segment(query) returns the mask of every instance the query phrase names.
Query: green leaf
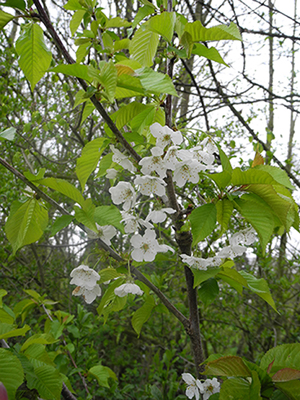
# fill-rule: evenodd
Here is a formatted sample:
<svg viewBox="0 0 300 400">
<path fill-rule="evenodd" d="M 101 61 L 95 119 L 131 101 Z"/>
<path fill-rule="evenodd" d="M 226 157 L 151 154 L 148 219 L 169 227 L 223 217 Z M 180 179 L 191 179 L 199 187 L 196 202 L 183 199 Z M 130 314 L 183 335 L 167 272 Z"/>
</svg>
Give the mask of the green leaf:
<svg viewBox="0 0 300 400">
<path fill-rule="evenodd" d="M 124 74 L 118 77 L 117 81 L 117 85 L 115 97 L 117 99 L 121 98 L 139 96 L 143 95 L 147 92 L 146 91 L 141 84 L 140 80 L 137 77 Z"/>
<path fill-rule="evenodd" d="M 292 381 L 286 382 L 276 383 L 276 387 L 282 392 L 286 395 L 287 395 L 289 400 L 300 400 L 300 381 L 298 380 L 294 380 Z"/>
<path fill-rule="evenodd" d="M 110 268 L 106 268 L 100 271 L 99 270 L 99 274 L 101 278 L 101 282 L 106 282 L 113 279 L 118 278 L 125 275 L 118 273 L 114 268 L 108 267 Z"/>
<path fill-rule="evenodd" d="M 1 132 L 0 133 L 0 139 L 4 139 L 6 140 L 13 141 L 15 136 L 16 130 L 15 128 L 11 127 Z"/>
<path fill-rule="evenodd" d="M 222 166 L 223 171 L 227 171 L 231 176 L 233 172 L 233 170 L 229 159 L 222 149 L 218 146 L 219 150 L 219 154 Z"/>
<path fill-rule="evenodd" d="M 26 7 L 25 1 L 23 0 L 8 0 L 3 3 L 1 3 L 1 6 L 11 7 L 12 8 L 16 8 L 20 10 L 25 11 Z"/>
<path fill-rule="evenodd" d="M 103 93 L 111 103 L 114 101 L 116 91 L 117 81 L 117 70 L 113 63 L 111 61 L 107 63 L 106 62 L 103 68 L 101 70 L 98 78 L 98 82 L 104 87 L 104 89 Z"/>
<path fill-rule="evenodd" d="M 163 93 L 178 96 L 172 81 L 170 77 L 167 75 L 154 71 L 150 68 L 145 67 L 136 71 L 143 87 L 150 92 L 155 94 L 159 94 Z"/>
<path fill-rule="evenodd" d="M 147 296 L 146 300 L 142 307 L 135 311 L 131 320 L 132 325 L 139 338 L 143 324 L 149 319 L 153 309 L 155 306 L 155 301 L 153 297 L 151 296 Z"/>
<path fill-rule="evenodd" d="M 55 221 L 51 228 L 50 237 L 54 236 L 57 233 L 66 227 L 73 221 L 74 217 L 71 215 L 63 215 L 59 217 L 55 219 Z"/>
<path fill-rule="evenodd" d="M 24 336 L 31 328 L 27 325 L 21 328 L 15 328 L 14 325 L 8 324 L 2 322 L 0 325 L 0 339 L 5 339 L 13 337 L 22 336 Z"/>
<path fill-rule="evenodd" d="M 219 287 L 217 281 L 213 278 L 209 278 L 208 280 L 204 281 L 198 291 L 198 294 L 200 299 L 206 306 L 213 302 L 219 293 Z"/>
<path fill-rule="evenodd" d="M 95 232 L 97 232 L 94 216 L 95 210 L 95 205 L 93 204 L 91 199 L 90 198 L 86 200 L 82 209 L 76 206 L 74 206 L 76 220 L 84 225 L 88 228 Z"/>
<path fill-rule="evenodd" d="M 45 399 L 52 400 L 60 400 L 61 398 L 62 384 L 63 380 L 60 374 L 53 366 L 49 365 L 44 365 L 34 368 L 34 372 L 35 376 L 27 376 L 27 384 L 29 389 L 36 389 L 41 397 Z"/>
<path fill-rule="evenodd" d="M 1 309 L 3 305 L 2 302 L 3 297 L 7 295 L 7 291 L 3 289 L 0 289 L 0 307 Z"/>
<path fill-rule="evenodd" d="M 112 159 L 113 153 L 108 153 L 108 154 L 102 157 L 100 161 L 98 169 L 97 178 L 100 177 L 104 176 L 109 168 L 110 168 L 113 162 Z"/>
<path fill-rule="evenodd" d="M 100 158 L 108 143 L 107 139 L 101 137 L 94 140 L 90 142 L 83 148 L 81 156 L 77 160 L 76 168 L 75 172 L 81 185 L 82 191 L 83 191 L 88 178 L 97 166 Z"/>
<path fill-rule="evenodd" d="M 156 109 L 156 107 L 154 106 L 148 106 L 144 111 L 139 114 L 134 118 L 132 120 L 130 124 L 132 128 L 132 130 L 137 132 L 142 135 L 143 130 L 151 125 L 152 125 Z M 143 137 L 139 136 L 141 137 L 138 137 L 138 142 L 143 142 Z"/>
<path fill-rule="evenodd" d="M 72 10 L 74 11 L 79 10 L 83 10 L 87 11 L 86 8 L 81 5 L 85 3 L 78 0 L 69 0 L 63 7 L 67 10 Z"/>
<path fill-rule="evenodd" d="M 220 200 L 216 203 L 217 215 L 217 221 L 221 226 L 221 232 L 220 234 L 224 233 L 227 229 L 233 209 L 233 203 L 229 200 L 226 198 L 222 198 L 224 199 Z"/>
<path fill-rule="evenodd" d="M 147 29 L 160 35 L 164 37 L 169 43 L 172 41 L 174 30 L 175 23 L 176 19 L 176 15 L 175 12 L 164 12 L 159 15 L 154 16 L 149 19 L 145 25 L 146 25 Z"/>
<path fill-rule="evenodd" d="M 230 26 L 224 25 L 220 25 L 210 28 L 206 28 L 202 25 L 200 21 L 195 21 L 194 23 L 186 23 L 184 31 L 190 33 L 194 42 L 203 41 L 201 42 L 208 41 L 233 40 L 242 40 L 239 30 L 235 24 L 231 22 Z"/>
<path fill-rule="evenodd" d="M 109 388 L 108 379 L 111 378 L 117 381 L 117 378 L 114 372 L 109 368 L 102 365 L 97 365 L 89 369 L 88 374 L 89 374 L 93 376 L 97 379 L 99 385 L 102 386 Z"/>
<path fill-rule="evenodd" d="M 113 302 L 116 297 L 116 296 L 114 293 L 114 289 L 124 283 L 125 279 L 120 278 L 113 282 L 112 282 L 106 290 L 104 294 L 101 299 L 101 301 L 98 307 L 97 306 L 97 311 L 100 317 L 104 312 L 106 311 L 103 309 L 107 308 L 110 303 Z"/>
<path fill-rule="evenodd" d="M 232 377 L 232 378 L 226 380 L 222 383 L 220 393 L 219 400 L 240 400 L 245 399 L 250 400 L 250 394 L 249 395 L 250 389 L 250 384 L 248 380 L 241 378 Z M 260 397 L 256 399 L 251 399 L 252 400 L 260 400 Z"/>
<path fill-rule="evenodd" d="M 193 238 L 193 245 L 195 245 L 199 242 L 205 239 L 208 235 L 212 233 L 215 228 L 216 223 L 216 219 L 217 213 L 215 204 L 211 203 L 210 204 L 206 204 L 197 208 L 193 210 L 189 217 L 191 223 Z"/>
<path fill-rule="evenodd" d="M 274 228 L 274 219 L 272 211 L 263 201 L 259 202 L 259 201 L 249 194 L 250 195 L 243 195 L 240 199 L 236 199 L 233 203 L 235 207 L 246 220 L 252 225 L 259 235 L 260 241 L 264 251 L 266 245 L 269 241 L 273 232 Z"/>
<path fill-rule="evenodd" d="M 205 46 L 199 43 L 196 43 L 194 46 L 193 50 L 192 48 L 192 54 L 193 54 L 204 57 L 208 59 L 224 65 L 228 67 L 228 66 L 224 61 L 218 51 L 215 47 L 208 48 Z"/>
<path fill-rule="evenodd" d="M 98 74 L 98 70 L 94 69 L 93 67 L 76 63 L 77 64 L 62 64 L 50 69 L 49 72 L 63 73 L 64 74 L 70 76 L 76 77 L 84 80 L 90 83 L 92 81 L 91 72 L 91 71 L 95 73 L 96 74 Z"/>
<path fill-rule="evenodd" d="M 95 220 L 98 224 L 102 226 L 107 225 L 113 225 L 123 233 L 124 233 L 124 228 L 122 224 L 119 222 L 122 220 L 122 216 L 119 210 L 116 206 L 112 205 L 108 206 L 102 206 L 96 207 L 94 215 Z"/>
<path fill-rule="evenodd" d="M 157 48 L 159 41 L 159 36 L 157 33 L 146 30 L 139 28 L 136 32 L 131 42 L 130 49 L 130 54 L 133 59 L 137 61 L 143 66 L 150 67 L 153 63 L 153 59 L 156 53 Z"/>
<path fill-rule="evenodd" d="M 223 171 L 219 173 L 209 174 L 207 174 L 208 177 L 215 182 L 220 190 L 223 190 L 229 183 L 231 179 L 231 174 L 227 171 Z"/>
<path fill-rule="evenodd" d="M 289 212 L 293 207 L 293 200 L 287 197 L 283 197 L 282 195 L 277 194 L 276 190 L 276 186 L 259 184 L 252 184 L 247 187 L 246 191 L 253 193 L 260 197 L 270 208 L 286 229 L 288 231 L 293 222 L 293 219 L 289 220 L 288 217 Z"/>
<path fill-rule="evenodd" d="M 284 344 L 271 349 L 262 357 L 260 364 L 260 368 L 267 370 L 270 364 L 273 363 L 270 372 L 271 374 L 276 372 L 284 368 L 288 368 L 299 369 L 300 363 L 300 343 L 295 343 L 293 344 Z"/>
<path fill-rule="evenodd" d="M 270 293 L 270 290 L 267 283 L 263 278 L 259 279 L 256 278 L 252 275 L 243 271 L 239 271 L 239 274 L 243 276 L 247 282 L 247 286 L 251 291 L 255 293 L 268 303 L 273 309 L 277 312 L 275 304 Z"/>
<path fill-rule="evenodd" d="M 242 377 L 247 377 L 251 376 L 251 372 L 240 357 L 236 356 L 225 356 L 212 361 L 207 363 L 204 373 L 206 375 L 211 375 L 229 377 L 235 376 Z"/>
<path fill-rule="evenodd" d="M 132 29 L 134 29 L 140 22 L 141 21 L 147 16 L 153 13 L 153 7 L 149 6 L 146 5 L 146 6 L 138 8 L 138 11 L 135 17 L 132 25 Z"/>
<path fill-rule="evenodd" d="M 181 37 L 180 40 L 180 44 L 185 48 L 177 50 L 179 49 L 174 48 L 175 53 L 181 58 L 190 58 L 194 45 L 194 41 L 193 43 L 192 37 L 189 32 L 184 32 Z"/>
<path fill-rule="evenodd" d="M 23 382 L 24 378 L 24 374 L 22 366 L 18 358 L 7 349 L 0 348 L 0 380 L 4 385 L 7 391 L 10 400 L 15 399 L 15 394 L 17 389 Z"/>
<path fill-rule="evenodd" d="M 74 13 L 70 22 L 70 27 L 71 35 L 73 36 L 76 32 L 82 21 L 85 14 L 86 14 L 86 10 L 79 10 Z"/>
<path fill-rule="evenodd" d="M 127 19 L 123 19 L 120 17 L 116 17 L 108 19 L 105 25 L 105 28 L 118 28 L 122 27 L 127 28 L 131 26 L 131 23 L 126 20 Z"/>
<path fill-rule="evenodd" d="M 18 249 L 26 245 L 39 240 L 47 226 L 48 222 L 48 213 L 39 203 L 36 199 L 32 198 L 27 201 L 18 208 L 18 210 L 8 217 L 5 227 L 5 230 L 7 237 L 13 248 L 13 254 L 15 254 Z"/>
<path fill-rule="evenodd" d="M 54 190 L 64 195 L 78 203 L 78 204 L 83 205 L 84 201 L 84 199 L 82 195 L 78 189 L 70 183 L 62 179 L 50 178 L 46 178 L 38 181 L 36 182 Z"/>
<path fill-rule="evenodd" d="M 247 186 L 251 184 L 271 185 L 277 183 L 269 173 L 265 171 L 261 171 L 255 168 L 249 169 L 243 172 L 240 168 L 236 168 L 232 171 L 232 175 L 231 184 L 235 186 L 241 186 L 239 185 Z"/>
<path fill-rule="evenodd" d="M 25 171 L 24 174 L 25 177 L 32 182 L 34 182 L 36 181 L 44 178 L 44 175 L 46 170 L 45 168 L 41 168 L 36 175 L 35 175 L 28 171 Z"/>
<path fill-rule="evenodd" d="M 57 340 L 50 334 L 44 333 L 46 334 L 36 334 L 32 336 L 28 339 L 25 342 L 22 346 L 21 349 L 21 351 L 25 351 L 29 346 L 36 343 L 43 344 L 51 344 L 57 342 Z"/>
<path fill-rule="evenodd" d="M 124 126 L 129 122 L 133 120 L 135 116 L 139 114 L 146 109 L 147 109 L 147 106 L 141 103 L 135 101 L 123 106 L 110 117 L 115 121 L 115 123 L 118 129 L 120 129 Z"/>
<path fill-rule="evenodd" d="M 223 267 L 221 271 L 218 273 L 217 277 L 220 278 L 231 286 L 238 291 L 239 294 L 242 294 L 242 287 L 248 287 L 248 284 L 246 279 L 237 271 L 235 269 Z"/>
<path fill-rule="evenodd" d="M 0 30 L 4 28 L 5 25 L 11 21 L 14 17 L 14 15 L 12 15 L 1 10 L 0 11 Z"/>
<path fill-rule="evenodd" d="M 215 276 L 220 272 L 220 268 L 209 268 L 205 271 L 201 271 L 193 268 L 190 270 L 192 270 L 194 277 L 194 288 L 198 286 L 203 282 Z"/>
<path fill-rule="evenodd" d="M 0 308 L 0 321 L 1 325 L 2 323 L 6 324 L 13 325 L 13 324 L 15 320 L 15 316 L 11 315 L 12 314 L 7 312 L 2 308 Z M 11 311 L 11 310 L 7 308 L 7 309 Z"/>
<path fill-rule="evenodd" d="M 19 37 L 16 43 L 16 50 L 19 56 L 19 65 L 29 82 L 30 82 L 31 88 L 33 90 L 38 81 L 44 76 L 50 65 L 52 59 L 52 55 L 45 45 L 43 31 L 41 27 L 33 22 L 24 26 L 22 34 Z"/>
<path fill-rule="evenodd" d="M 285 186 L 289 189 L 293 190 L 295 189 L 293 185 L 292 185 L 288 176 L 286 172 L 282 169 L 274 166 L 266 165 L 259 165 L 255 167 L 255 170 L 259 170 L 264 171 L 271 175 L 274 180 L 281 185 Z"/>
</svg>

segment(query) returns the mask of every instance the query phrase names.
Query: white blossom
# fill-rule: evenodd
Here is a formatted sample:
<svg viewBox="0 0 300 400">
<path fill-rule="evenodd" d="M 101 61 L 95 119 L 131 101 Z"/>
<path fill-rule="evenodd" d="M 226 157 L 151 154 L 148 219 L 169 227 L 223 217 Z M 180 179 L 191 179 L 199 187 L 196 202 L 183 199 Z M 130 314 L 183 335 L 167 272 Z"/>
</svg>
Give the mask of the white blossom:
<svg viewBox="0 0 300 400">
<path fill-rule="evenodd" d="M 236 233 L 232 236 L 229 240 L 230 245 L 236 245 L 240 243 L 248 245 L 250 245 L 256 241 L 256 234 L 255 230 L 251 227 L 251 228 L 246 229 Z"/>
<path fill-rule="evenodd" d="M 99 285 L 95 285 L 92 289 L 89 289 L 85 287 L 78 286 L 73 290 L 72 295 L 77 296 L 78 296 L 82 295 L 86 303 L 90 304 L 95 300 L 97 296 L 101 296 L 101 289 Z"/>
<path fill-rule="evenodd" d="M 187 264 L 191 267 L 195 268 L 199 270 L 203 270 L 203 271 L 207 270 L 207 267 L 213 267 L 221 265 L 222 261 L 222 258 L 218 255 L 214 257 L 203 259 L 205 258 L 199 258 L 191 256 L 189 256 L 185 254 L 181 254 L 180 257 L 181 257 L 183 262 Z"/>
<path fill-rule="evenodd" d="M 199 172 L 204 170 L 205 166 L 196 161 L 192 159 L 191 160 L 185 161 L 178 163 L 175 169 L 174 174 L 174 181 L 179 187 L 183 187 L 184 185 L 187 181 L 193 183 L 198 183 L 199 179 Z"/>
<path fill-rule="evenodd" d="M 148 175 L 144 175 L 146 176 L 137 176 L 134 181 L 135 185 L 140 185 L 140 192 L 145 195 L 150 196 L 151 194 L 155 194 L 161 197 L 165 195 L 165 188 L 166 184 L 163 179 L 156 177 Z"/>
<path fill-rule="evenodd" d="M 151 211 L 146 218 L 146 222 L 147 221 L 151 220 L 153 223 L 160 223 L 165 221 L 167 217 L 167 214 L 172 214 L 176 212 L 177 211 L 171 208 L 161 208 L 163 209 Z"/>
<path fill-rule="evenodd" d="M 98 280 L 100 279 L 100 275 L 94 270 L 85 265 L 80 265 L 80 266 L 72 270 L 71 274 L 70 275 L 72 279 L 70 283 L 70 284 L 74 284 L 83 287 L 87 287 L 85 288 L 91 289 L 96 285 Z"/>
<path fill-rule="evenodd" d="M 130 183 L 128 182 L 119 182 L 115 187 L 111 187 L 109 190 L 110 193 L 114 204 L 120 204 L 125 203 L 123 204 L 123 208 L 126 212 L 127 211 L 134 206 L 136 199 L 136 194 L 134 189 Z"/>
<path fill-rule="evenodd" d="M 118 171 L 113 168 L 109 168 L 111 169 L 107 169 L 106 174 L 106 178 L 109 179 L 115 179 L 118 173 Z"/>
<path fill-rule="evenodd" d="M 70 283 L 71 284 L 79 285 L 73 290 L 72 294 L 75 296 L 79 296 L 82 295 L 88 304 L 92 303 L 96 297 L 101 295 L 101 289 L 97 282 L 100 278 L 100 275 L 94 270 L 85 265 L 81 265 L 73 270 L 70 275 L 72 279 Z"/>
<path fill-rule="evenodd" d="M 99 238 L 109 246 L 111 245 L 110 239 L 111 241 L 112 237 L 116 235 L 116 228 L 111 225 L 109 225 L 101 226 L 96 223 L 97 233 L 93 231 L 88 228 L 86 228 L 88 238 L 95 239 Z"/>
<path fill-rule="evenodd" d="M 114 290 L 115 295 L 119 296 L 120 297 L 125 297 L 128 293 L 139 295 L 143 295 L 144 292 L 141 290 L 139 286 L 133 283 L 125 283 L 116 288 Z"/>
<path fill-rule="evenodd" d="M 197 399 L 195 400 L 199 400 L 200 396 L 200 392 L 201 394 L 203 392 L 203 388 L 202 384 L 199 379 L 195 379 L 190 373 L 183 373 L 182 376 L 182 378 L 188 386 L 187 387 L 186 392 L 186 396 L 190 399 L 191 399 L 194 397 Z"/>
<path fill-rule="evenodd" d="M 217 257 L 224 258 L 233 258 L 239 256 L 241 256 L 247 249 L 246 247 L 239 245 L 231 245 L 233 246 L 228 246 L 224 247 L 221 251 L 217 253 Z"/>
<path fill-rule="evenodd" d="M 219 153 L 217 147 L 210 137 L 206 137 L 201 143 L 203 150 L 204 150 L 210 154 Z"/>
<path fill-rule="evenodd" d="M 175 252 L 173 248 L 165 244 L 159 244 L 158 247 L 159 248 L 158 252 L 166 253 L 166 252 L 170 251 L 174 254 Z"/>
<path fill-rule="evenodd" d="M 134 248 L 131 254 L 133 259 L 138 262 L 145 261 L 149 262 L 154 260 L 157 254 L 160 250 L 159 245 L 156 239 L 156 235 L 154 231 L 150 229 L 146 229 L 144 236 L 139 235 L 141 234 L 136 234 L 129 240 Z"/>
<path fill-rule="evenodd" d="M 136 169 L 132 163 L 128 158 L 127 156 L 122 153 L 112 145 L 110 145 L 110 148 L 113 153 L 112 160 L 113 161 L 118 164 L 122 166 L 123 168 L 128 170 L 135 173 Z"/>
<path fill-rule="evenodd" d="M 178 158 L 178 152 L 179 147 L 177 146 L 171 146 L 167 151 L 167 152 L 164 158 L 164 163 L 166 168 L 171 170 L 174 171 L 178 164 L 179 163 Z"/>
<path fill-rule="evenodd" d="M 145 227 L 150 229 L 154 227 L 153 226 L 149 221 L 144 221 L 144 220 L 129 213 L 124 211 L 122 214 L 123 219 L 121 220 L 125 225 L 124 227 L 125 233 L 136 233 L 141 225 Z"/>
<path fill-rule="evenodd" d="M 163 149 L 168 145 L 172 143 L 175 145 L 177 145 L 181 144 L 182 140 L 182 136 L 180 132 L 178 131 L 174 131 L 167 126 L 162 126 L 158 123 L 156 122 L 150 126 L 150 130 L 152 134 L 156 139 L 156 146 L 160 147 Z"/>
<path fill-rule="evenodd" d="M 219 393 L 220 391 L 220 384 L 216 378 L 212 378 L 214 379 L 207 379 L 203 382 L 202 386 L 203 388 L 203 392 L 200 393 L 203 393 L 203 400 L 207 400 L 212 394 Z"/>
<path fill-rule="evenodd" d="M 152 147 L 151 152 L 152 156 L 142 158 L 138 164 L 142 166 L 141 171 L 144 175 L 150 175 L 152 171 L 153 172 L 157 172 L 157 173 L 161 179 L 162 178 L 166 177 L 166 167 L 164 161 L 161 156 L 163 155 L 163 149 L 160 147 Z"/>
<path fill-rule="evenodd" d="M 211 167 L 214 162 L 215 158 L 214 158 L 213 154 L 210 153 L 206 151 L 200 150 L 203 148 L 200 146 L 198 146 L 191 149 L 190 150 L 193 156 L 193 158 L 197 160 L 198 162 L 206 164 L 206 168 Z"/>
</svg>

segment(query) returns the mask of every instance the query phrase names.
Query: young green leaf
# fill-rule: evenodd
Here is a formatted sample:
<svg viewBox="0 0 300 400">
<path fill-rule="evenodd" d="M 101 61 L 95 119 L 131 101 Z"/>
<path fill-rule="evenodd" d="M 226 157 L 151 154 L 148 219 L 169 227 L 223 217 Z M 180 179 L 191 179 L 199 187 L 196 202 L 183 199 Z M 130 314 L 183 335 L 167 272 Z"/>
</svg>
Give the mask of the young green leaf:
<svg viewBox="0 0 300 400">
<path fill-rule="evenodd" d="M 153 32 L 155 32 L 164 37 L 169 43 L 172 41 L 174 30 L 175 23 L 176 19 L 176 15 L 175 12 L 164 12 L 159 15 L 154 16 L 149 19 L 146 24 L 145 23 L 147 29 Z"/>
<path fill-rule="evenodd" d="M 102 365 L 96 365 L 89 369 L 88 373 L 96 378 L 99 385 L 102 386 L 109 388 L 110 387 L 108 381 L 109 377 L 117 381 L 117 378 L 114 372 L 109 368 Z"/>
<path fill-rule="evenodd" d="M 62 179 L 50 178 L 47 178 L 36 181 L 36 182 L 45 186 L 61 193 L 78 203 L 78 204 L 83 205 L 84 201 L 84 199 L 79 190 L 69 182 L 66 181 Z"/>
<path fill-rule="evenodd" d="M 196 43 L 193 48 L 192 50 L 192 54 L 193 54 L 204 57 L 208 59 L 224 65 L 228 67 L 228 66 L 224 61 L 218 51 L 215 47 L 212 47 L 208 48 L 202 44 L 198 43 Z"/>
<path fill-rule="evenodd" d="M 19 66 L 30 83 L 32 91 L 38 82 L 45 74 L 49 67 L 52 59 L 52 54 L 47 48 L 44 41 L 44 36 L 42 28 L 38 25 L 34 23 L 30 23 L 23 27 L 23 31 L 16 43 L 16 50 L 19 56 Z"/>
<path fill-rule="evenodd" d="M 34 368 L 34 375 L 26 374 L 27 380 L 27 384 L 29 389 L 36 389 L 42 398 L 47 399 L 60 400 L 62 387 L 63 379 L 61 375 L 57 369 L 50 365 L 44 365 L 40 366 Z"/>
<path fill-rule="evenodd" d="M 227 229 L 233 209 L 233 203 L 229 200 L 227 198 L 223 198 L 216 203 L 217 215 L 217 220 L 218 222 L 221 226 L 221 233 L 219 234 L 223 234 Z"/>
<path fill-rule="evenodd" d="M 1 132 L 0 133 L 0 139 L 4 139 L 6 140 L 13 141 L 15 136 L 16 130 L 15 128 L 11 127 Z"/>
<path fill-rule="evenodd" d="M 159 36 L 157 33 L 146 30 L 139 28 L 136 32 L 131 42 L 130 49 L 130 54 L 133 59 L 137 61 L 143 66 L 150 67 L 153 63 L 153 59 L 156 53 L 157 48 L 159 40 Z"/>
<path fill-rule="evenodd" d="M 187 23 L 185 26 L 185 32 L 190 33 L 194 42 L 199 42 L 227 40 L 242 40 L 239 30 L 234 23 L 230 23 L 230 26 L 224 25 L 220 25 L 210 28 L 206 28 L 202 25 L 200 21 L 196 21 L 192 23 Z"/>
<path fill-rule="evenodd" d="M 8 349 L 0 348 L 0 373 L 1 381 L 4 385 L 7 391 L 9 399 L 15 399 L 15 394 L 17 389 L 23 382 L 24 378 L 24 374 L 23 370 L 22 365 L 17 356 L 11 353 Z"/>
<path fill-rule="evenodd" d="M 10 22 L 14 17 L 14 15 L 12 15 L 1 10 L 0 11 L 0 30 L 2 30 L 6 24 Z"/>
<path fill-rule="evenodd" d="M 252 275 L 243 271 L 239 271 L 239 273 L 247 282 L 247 286 L 250 290 L 256 294 L 264 300 L 277 312 L 276 307 L 273 299 L 270 293 L 270 290 L 268 285 L 266 281 L 262 278 L 258 279 L 256 278 Z"/>
<path fill-rule="evenodd" d="M 152 296 L 147 296 L 146 300 L 142 307 L 135 311 L 131 320 L 132 326 L 139 337 L 143 324 L 150 318 L 152 311 L 155 306 L 155 301 Z"/>
<path fill-rule="evenodd" d="M 219 293 L 219 287 L 217 281 L 213 278 L 209 278 L 209 279 L 203 282 L 198 290 L 198 295 L 200 299 L 206 306 L 213 302 Z"/>
<path fill-rule="evenodd" d="M 193 238 L 193 245 L 195 245 L 199 242 L 203 240 L 211 233 L 212 233 L 215 228 L 216 222 L 216 217 L 217 213 L 215 204 L 211 203 L 210 204 L 206 204 L 197 208 L 193 210 L 189 217 L 191 223 Z"/>
<path fill-rule="evenodd" d="M 13 254 L 15 254 L 18 249 L 28 244 L 30 244 L 38 240 L 42 235 L 48 224 L 48 214 L 45 208 L 41 206 L 36 199 L 32 198 L 27 201 L 18 208 L 13 214 L 8 217 L 5 227 L 5 230 L 7 237 L 13 248 Z"/>
<path fill-rule="evenodd" d="M 77 160 L 76 169 L 75 171 L 81 186 L 83 192 L 85 185 L 88 178 L 97 166 L 100 158 L 103 152 L 108 144 L 108 140 L 102 137 L 94 140 L 90 142 L 83 148 L 81 156 Z"/>
<path fill-rule="evenodd" d="M 102 226 L 107 225 L 112 225 L 114 226 L 122 232 L 124 233 L 124 228 L 122 224 L 120 222 L 122 218 L 122 216 L 119 210 L 116 206 L 112 205 L 110 206 L 102 206 L 96 207 L 94 215 L 95 220 L 98 224 Z"/>
</svg>

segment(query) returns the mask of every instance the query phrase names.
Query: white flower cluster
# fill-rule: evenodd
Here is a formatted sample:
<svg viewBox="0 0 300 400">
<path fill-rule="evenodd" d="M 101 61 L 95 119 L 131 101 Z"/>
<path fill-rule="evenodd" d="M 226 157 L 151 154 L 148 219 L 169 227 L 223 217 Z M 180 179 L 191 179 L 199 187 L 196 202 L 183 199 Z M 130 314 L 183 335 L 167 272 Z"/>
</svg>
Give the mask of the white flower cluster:
<svg viewBox="0 0 300 400">
<path fill-rule="evenodd" d="M 198 183 L 199 179 L 199 172 L 211 168 L 214 161 L 213 153 L 219 151 L 212 141 L 208 138 L 203 141 L 200 146 L 188 150 L 178 149 L 183 140 L 182 135 L 179 131 L 174 131 L 167 126 L 162 126 L 158 123 L 154 123 L 150 128 L 150 132 L 156 140 L 156 145 L 151 148 L 151 156 L 142 158 L 139 163 L 141 167 L 141 175 L 136 176 L 133 183 L 139 188 L 139 192 L 143 195 L 150 196 L 155 195 L 161 197 L 165 196 L 165 190 L 166 184 L 163 179 L 167 176 L 167 170 L 172 170 L 174 182 L 180 187 L 183 187 L 186 182 Z M 125 233 L 130 234 L 135 234 L 131 237 L 130 242 L 133 248 L 131 255 L 134 260 L 140 262 L 145 261 L 149 262 L 154 260 L 157 253 L 162 252 L 173 251 L 172 248 L 166 245 L 160 245 L 157 240 L 153 224 L 164 222 L 168 215 L 176 212 L 171 208 L 163 208 L 160 210 L 152 210 L 144 220 L 134 215 L 134 209 L 137 197 L 137 192 L 131 183 L 122 181 L 115 186 L 109 189 L 113 203 L 117 205 L 122 205 L 123 211 L 123 222 L 125 226 Z M 113 153 L 113 160 L 124 168 L 132 172 L 136 172 L 136 169 L 126 156 L 111 145 L 110 147 Z M 142 237 L 138 232 L 140 227 L 146 228 L 144 235 Z M 113 172 L 109 171 L 108 177 L 115 176 Z"/>
<path fill-rule="evenodd" d="M 222 259 L 227 258 L 233 258 L 242 255 L 248 248 L 242 245 L 250 245 L 256 241 L 256 235 L 255 231 L 252 227 L 241 231 L 233 235 L 229 240 L 230 245 L 225 247 L 220 251 L 214 257 L 203 259 L 205 258 L 198 258 L 190 256 L 183 254 L 180 255 L 183 262 L 196 269 L 205 271 L 209 267 L 215 267 L 221 265 Z"/>
<path fill-rule="evenodd" d="M 96 297 L 101 295 L 101 289 L 97 282 L 100 278 L 100 275 L 94 270 L 85 265 L 81 265 L 73 270 L 70 275 L 72 279 L 70 283 L 71 284 L 79 285 L 73 290 L 72 294 L 75 296 L 79 296 L 82 295 L 88 304 L 92 303 Z"/>
<path fill-rule="evenodd" d="M 203 397 L 202 395 L 203 400 L 207 400 L 212 394 L 219 393 L 220 391 L 220 384 L 216 378 L 211 379 L 207 379 L 202 383 L 199 379 L 195 379 L 190 373 L 184 373 L 183 372 L 182 377 L 186 384 L 188 385 L 186 391 L 186 395 L 190 400 L 194 397 L 198 400 L 199 400 L 200 396 L 200 392 L 203 395 Z"/>
</svg>

